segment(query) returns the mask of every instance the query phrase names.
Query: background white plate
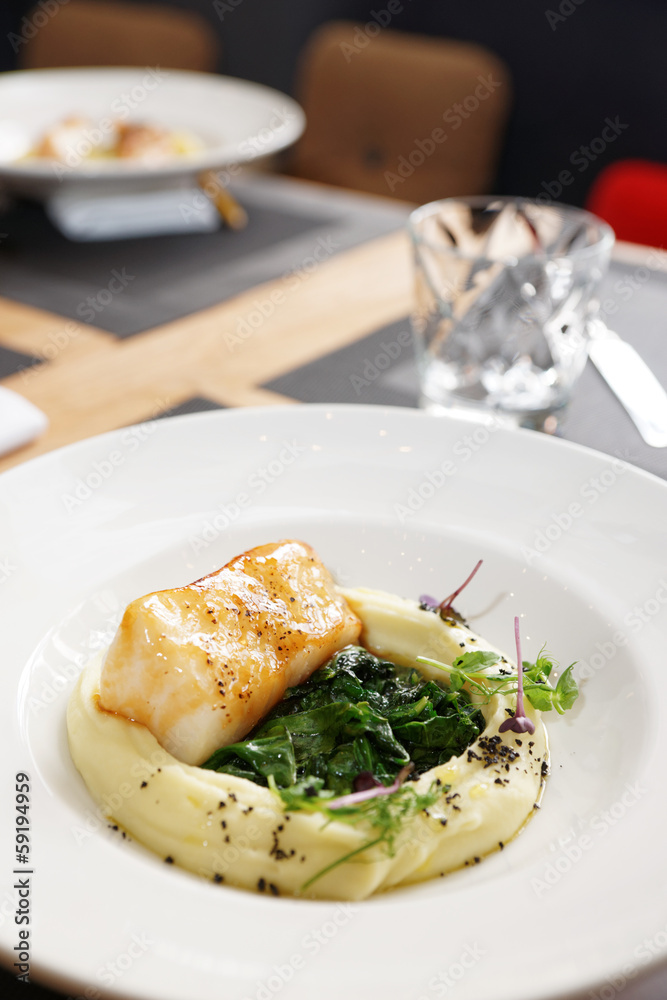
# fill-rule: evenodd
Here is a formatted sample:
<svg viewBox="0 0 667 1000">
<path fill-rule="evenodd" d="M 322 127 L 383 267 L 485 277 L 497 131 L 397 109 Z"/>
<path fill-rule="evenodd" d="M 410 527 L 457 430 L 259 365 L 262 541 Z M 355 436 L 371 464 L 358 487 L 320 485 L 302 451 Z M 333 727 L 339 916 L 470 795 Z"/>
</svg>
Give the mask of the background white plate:
<svg viewBox="0 0 667 1000">
<path fill-rule="evenodd" d="M 33 975 L 73 992 L 91 984 L 124 996 L 171 1000 L 265 1000 L 277 994 L 290 1000 L 364 1000 L 377 993 L 390 1000 L 452 996 L 460 1000 L 543 1000 L 631 979 L 633 988 L 667 953 L 664 762 L 667 758 L 665 642 L 667 638 L 667 485 L 613 459 L 528 432 L 483 429 L 399 409 L 303 406 L 199 415 L 143 425 L 79 443 L 11 471 L 0 478 L 0 624 L 3 644 L 0 683 L 0 844 L 0 952 L 8 965 L 18 936 L 13 914 L 14 774 L 26 770 L 32 778 Z M 289 535 L 310 541 L 343 584 L 365 584 L 409 595 L 450 593 L 482 556 L 485 565 L 459 603 L 477 630 L 502 647 L 511 648 L 513 614 L 523 615 L 524 656 L 532 659 L 544 641 L 564 665 L 577 658 L 586 679 L 577 708 L 563 718 L 548 718 L 553 768 L 541 809 L 520 837 L 477 867 L 352 906 L 253 895 L 199 880 L 120 838 L 100 820 L 67 752 L 64 716 L 74 678 L 94 650 L 107 643 L 126 601 L 148 590 L 180 585 L 212 570 L 250 546 Z"/>
<path fill-rule="evenodd" d="M 42 196 L 83 184 L 89 191 L 93 185 L 106 191 L 115 187 L 145 188 L 193 177 L 203 170 L 220 168 L 233 163 L 247 163 L 270 155 L 294 142 L 304 129 L 305 118 L 298 104 L 282 93 L 252 82 L 209 74 L 148 67 L 139 69 L 105 68 L 55 69 L 5 73 L 0 79 L 0 179 L 10 190 Z M 16 158 L 26 154 L 49 128 L 72 116 L 91 118 L 94 122 L 115 118 L 193 132 L 207 147 L 199 154 L 151 167 L 130 162 L 106 161 L 78 162 L 57 171 L 51 161 L 37 159 L 16 163 Z"/>
</svg>

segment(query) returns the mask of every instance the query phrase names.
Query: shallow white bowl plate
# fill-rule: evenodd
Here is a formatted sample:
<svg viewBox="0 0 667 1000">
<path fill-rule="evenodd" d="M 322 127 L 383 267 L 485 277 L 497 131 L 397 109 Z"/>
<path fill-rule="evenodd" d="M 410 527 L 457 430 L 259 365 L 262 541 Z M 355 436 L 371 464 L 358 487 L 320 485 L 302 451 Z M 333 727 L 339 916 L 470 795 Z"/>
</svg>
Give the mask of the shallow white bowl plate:
<svg viewBox="0 0 667 1000">
<path fill-rule="evenodd" d="M 144 69 L 96 68 L 42 70 L 5 73 L 0 79 L 0 182 L 11 190 L 36 196 L 46 196 L 84 184 L 88 190 L 140 190 L 183 181 L 203 171 L 260 160 L 292 144 L 303 131 L 305 119 L 301 108 L 289 96 L 254 83 L 216 75 L 148 67 Z M 159 125 L 170 130 L 192 132 L 205 146 L 195 155 L 175 157 L 164 164 L 149 166 L 131 162 L 80 159 L 86 148 L 76 147 L 63 166 L 41 159 L 20 160 L 40 139 L 46 130 L 72 116 L 92 119 L 95 129 L 106 119 Z"/>
<path fill-rule="evenodd" d="M 666 953 L 667 801 L 664 790 L 667 749 L 667 585 L 666 484 L 608 457 L 530 433 L 475 428 L 416 412 L 366 407 L 296 407 L 209 414 L 152 423 L 78 443 L 0 477 L 0 611 L 3 654 L 0 678 L 0 768 L 2 776 L 0 949 L 8 965 L 19 937 L 13 917 L 14 774 L 25 770 L 31 777 L 32 975 L 79 994 L 89 983 L 122 996 L 160 1000 L 239 1000 L 279 995 L 290 1000 L 364 1000 L 379 992 L 387 1000 L 444 996 L 472 1000 L 546 1000 L 632 978 L 629 998 L 644 972 L 655 972 Z M 384 588 L 405 595 L 451 593 L 482 556 L 484 567 L 457 603 L 479 632 L 511 652 L 514 614 L 521 614 L 525 658 L 533 660 L 544 642 L 563 665 L 579 659 L 583 696 L 565 717 L 547 717 L 553 763 L 541 809 L 518 839 L 473 868 L 355 905 L 266 897 L 199 880 L 122 838 L 101 819 L 69 757 L 65 731 L 66 702 L 76 677 L 93 652 L 108 642 L 126 602 L 152 589 L 180 586 L 215 569 L 250 546 L 291 535 L 311 542 L 342 584 Z"/>
</svg>

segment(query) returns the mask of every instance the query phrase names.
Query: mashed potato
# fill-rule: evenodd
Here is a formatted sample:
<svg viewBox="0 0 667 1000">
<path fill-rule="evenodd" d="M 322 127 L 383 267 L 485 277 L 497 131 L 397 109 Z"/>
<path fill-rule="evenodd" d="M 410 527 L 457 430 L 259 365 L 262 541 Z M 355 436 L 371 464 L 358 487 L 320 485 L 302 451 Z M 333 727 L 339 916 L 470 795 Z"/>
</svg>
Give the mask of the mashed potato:
<svg viewBox="0 0 667 1000">
<path fill-rule="evenodd" d="M 527 705 L 527 713 L 535 724 L 534 735 L 497 732 L 514 704 L 514 697 L 495 696 L 480 706 L 487 728 L 463 755 L 420 776 L 411 786 L 425 794 L 437 778 L 444 789 L 435 804 L 406 821 L 390 858 L 383 844 L 364 850 L 316 880 L 304 891 L 302 887 L 327 867 L 375 838 L 373 827 L 363 822 L 353 826 L 317 813 L 286 811 L 280 798 L 270 790 L 244 779 L 184 764 L 165 751 L 145 727 L 99 709 L 100 656 L 86 667 L 70 700 L 67 720 L 71 755 L 92 795 L 112 821 L 166 861 L 215 881 L 262 892 L 359 901 L 380 890 L 424 880 L 479 861 L 485 855 L 505 845 L 524 826 L 540 796 L 547 762 L 547 738 L 540 714 Z M 443 621 L 438 615 L 419 609 L 418 603 L 375 591 L 361 589 L 342 592 L 365 626 L 361 641 L 371 652 L 405 665 L 412 665 L 419 654 L 450 664 L 461 652 L 494 648 L 462 625 Z M 416 664 L 425 676 L 442 681 L 443 671 Z"/>
</svg>

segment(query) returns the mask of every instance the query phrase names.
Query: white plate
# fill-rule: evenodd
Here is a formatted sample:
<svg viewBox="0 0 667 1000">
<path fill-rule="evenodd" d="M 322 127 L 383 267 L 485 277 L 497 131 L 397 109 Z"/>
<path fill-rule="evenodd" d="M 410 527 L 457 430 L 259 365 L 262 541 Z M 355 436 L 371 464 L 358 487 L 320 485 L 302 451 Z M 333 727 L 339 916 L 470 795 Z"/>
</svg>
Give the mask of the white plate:
<svg viewBox="0 0 667 1000">
<path fill-rule="evenodd" d="M 2 776 L 0 948 L 8 965 L 19 931 L 12 918 L 13 794 L 15 772 L 31 774 L 33 976 L 75 992 L 91 984 L 126 997 L 166 1000 L 265 1000 L 276 995 L 294 1000 L 364 1000 L 378 992 L 388 1000 L 453 996 L 462 1000 L 543 1000 L 632 978 L 661 962 L 667 942 L 664 762 L 667 758 L 666 696 L 667 485 L 608 457 L 527 432 L 482 429 L 401 409 L 303 406 L 209 414 L 158 422 L 84 441 L 13 470 L 0 478 L 1 772 Z M 477 631 L 510 649 L 514 613 L 523 615 L 524 652 L 532 659 L 544 641 L 563 664 L 579 659 L 587 676 L 579 705 L 565 717 L 548 718 L 553 768 L 541 809 L 520 837 L 477 867 L 355 905 L 268 898 L 199 880 L 123 840 L 100 821 L 68 754 L 64 723 L 67 698 L 75 676 L 94 650 L 107 642 L 126 602 L 140 593 L 190 582 L 248 547 L 287 535 L 310 541 L 342 583 L 385 588 L 406 595 L 449 593 L 483 556 L 484 568 L 460 602 Z"/>
<path fill-rule="evenodd" d="M 178 181 L 206 170 L 250 162 L 270 155 L 294 142 L 304 129 L 305 117 L 297 103 L 282 93 L 251 82 L 210 74 L 147 67 L 146 69 L 96 68 L 37 70 L 2 74 L 0 81 L 0 180 L 12 190 L 44 196 L 68 187 L 139 188 Z M 45 131 L 70 116 L 89 118 L 98 126 L 103 119 L 141 122 L 194 133 L 206 147 L 195 155 L 177 158 L 157 166 L 115 161 L 87 161 L 79 157 L 85 150 L 75 149 L 70 162 L 62 168 L 47 160 L 16 161 L 37 143 Z"/>
</svg>

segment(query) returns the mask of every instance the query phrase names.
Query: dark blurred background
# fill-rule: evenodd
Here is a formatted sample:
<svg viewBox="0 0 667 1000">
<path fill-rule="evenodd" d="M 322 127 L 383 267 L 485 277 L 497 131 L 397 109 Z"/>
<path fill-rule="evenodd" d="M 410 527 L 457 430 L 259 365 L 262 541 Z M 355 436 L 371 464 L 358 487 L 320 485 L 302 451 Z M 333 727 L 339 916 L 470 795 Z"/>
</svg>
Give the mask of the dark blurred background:
<svg viewBox="0 0 667 1000">
<path fill-rule="evenodd" d="M 601 169 L 618 159 L 640 158 L 667 163 L 667 136 L 665 129 L 664 51 L 667 40 L 667 4 L 662 0 L 515 0 L 507 4 L 494 0 L 406 0 L 394 3 L 390 29 L 479 43 L 504 59 L 513 80 L 514 98 L 495 184 L 496 192 L 533 196 L 543 192 L 574 204 L 583 204 L 591 184 Z M 387 10 L 387 0 L 370 4 L 361 0 L 161 0 L 162 5 L 199 12 L 221 44 L 220 72 L 261 82 L 293 94 L 300 51 L 311 33 L 325 21 L 343 18 L 365 23 Z M 0 67 L 6 70 L 17 66 L 16 38 L 12 43 L 12 33 L 20 36 L 22 21 L 36 6 L 26 0 L 4 0 L 0 13 Z M 600 138 L 608 119 L 616 124 L 617 135 L 600 153 Z M 569 168 L 575 178 L 558 194 L 558 174 Z M 52 5 L 64 0 L 41 0 Z"/>
</svg>

